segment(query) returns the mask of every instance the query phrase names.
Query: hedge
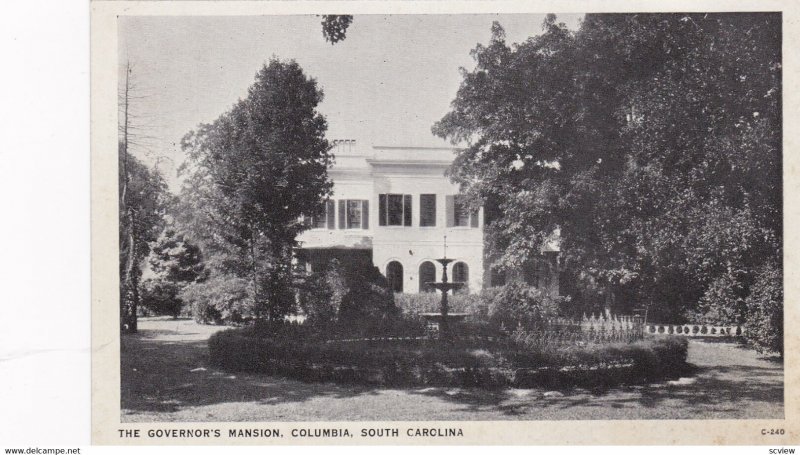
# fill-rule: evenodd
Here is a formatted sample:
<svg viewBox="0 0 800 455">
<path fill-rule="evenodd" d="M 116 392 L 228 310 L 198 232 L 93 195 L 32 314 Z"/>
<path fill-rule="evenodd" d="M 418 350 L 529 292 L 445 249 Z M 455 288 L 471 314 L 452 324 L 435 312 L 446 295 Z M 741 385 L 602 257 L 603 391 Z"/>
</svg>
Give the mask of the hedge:
<svg viewBox="0 0 800 455">
<path fill-rule="evenodd" d="M 686 370 L 687 341 L 678 337 L 662 337 L 631 343 L 546 348 L 537 350 L 526 349 L 509 339 L 503 341 L 467 340 L 456 341 L 444 346 L 439 341 L 425 340 L 343 342 L 322 340 L 302 327 L 274 327 L 268 335 L 263 328 L 230 329 L 213 335 L 209 341 L 210 355 L 213 364 L 229 371 L 257 372 L 284 376 L 314 382 L 325 381 L 393 386 L 414 386 L 423 385 L 480 387 L 591 386 L 641 382 L 678 375 Z"/>
</svg>

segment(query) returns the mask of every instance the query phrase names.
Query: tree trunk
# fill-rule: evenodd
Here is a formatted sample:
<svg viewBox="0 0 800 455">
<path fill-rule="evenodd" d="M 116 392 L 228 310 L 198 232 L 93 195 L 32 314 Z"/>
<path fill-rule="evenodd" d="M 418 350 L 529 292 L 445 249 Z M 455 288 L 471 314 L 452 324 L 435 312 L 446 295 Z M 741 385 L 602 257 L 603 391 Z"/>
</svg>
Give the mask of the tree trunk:
<svg viewBox="0 0 800 455">
<path fill-rule="evenodd" d="M 134 225 L 134 215 L 128 203 L 128 188 L 130 180 L 128 161 L 129 92 L 130 86 L 129 76 L 130 72 L 129 63 L 126 68 L 126 76 L 123 103 L 124 103 L 122 141 L 122 162 L 121 162 L 123 178 L 120 200 L 120 211 L 125 214 L 127 221 L 128 252 L 124 275 L 120 284 L 124 291 L 121 293 L 120 314 L 121 331 L 134 334 L 138 329 L 137 316 L 138 302 L 139 298 L 137 280 L 135 274 L 137 244 Z"/>
<path fill-rule="evenodd" d="M 263 317 L 263 304 L 260 300 L 258 284 L 258 267 L 255 243 L 255 232 L 251 226 L 250 244 L 251 266 L 251 272 L 253 284 L 253 292 L 254 306 L 256 313 L 256 319 L 261 320 Z"/>
</svg>

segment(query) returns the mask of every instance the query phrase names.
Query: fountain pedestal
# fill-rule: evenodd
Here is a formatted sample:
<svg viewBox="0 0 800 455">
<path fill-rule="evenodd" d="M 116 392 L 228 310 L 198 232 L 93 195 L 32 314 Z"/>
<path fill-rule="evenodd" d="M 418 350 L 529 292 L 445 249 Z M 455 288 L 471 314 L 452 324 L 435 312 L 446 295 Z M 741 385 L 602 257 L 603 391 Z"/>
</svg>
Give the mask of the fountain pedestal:
<svg viewBox="0 0 800 455">
<path fill-rule="evenodd" d="M 443 266 L 442 280 L 438 282 L 433 282 L 427 283 L 432 287 L 440 291 L 442 295 L 439 314 L 433 313 L 428 313 L 421 315 L 427 319 L 438 322 L 439 326 L 439 338 L 446 340 L 450 339 L 452 335 L 450 328 L 450 320 L 457 321 L 463 320 L 467 314 L 449 314 L 448 299 L 448 292 L 451 290 L 456 290 L 461 288 L 466 284 L 462 282 L 448 282 L 447 265 L 455 260 L 454 259 L 442 258 L 436 260 Z"/>
</svg>

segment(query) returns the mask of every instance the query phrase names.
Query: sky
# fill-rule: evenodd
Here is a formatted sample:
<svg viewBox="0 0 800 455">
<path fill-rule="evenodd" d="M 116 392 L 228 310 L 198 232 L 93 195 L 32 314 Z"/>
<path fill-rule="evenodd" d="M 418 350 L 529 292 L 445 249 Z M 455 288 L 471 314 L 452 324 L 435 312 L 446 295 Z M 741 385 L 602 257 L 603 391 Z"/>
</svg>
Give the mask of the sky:
<svg viewBox="0 0 800 455">
<path fill-rule="evenodd" d="M 377 146 L 447 146 L 446 142 L 431 135 L 431 126 L 447 112 L 461 82 L 460 67 L 475 68 L 469 51 L 479 43 L 489 43 L 491 22 L 497 21 L 505 28 L 507 43 L 519 42 L 541 33 L 544 14 L 491 15 L 461 14 L 457 15 L 357 15 L 348 30 L 346 39 L 332 46 L 321 35 L 320 17 L 309 15 L 273 16 L 126 16 L 119 18 L 120 65 L 130 60 L 136 96 L 131 99 L 132 120 L 140 136 L 132 152 L 163 172 L 173 192 L 180 186 L 174 172 L 183 160 L 179 139 L 200 124 L 213 121 L 244 96 L 256 73 L 271 57 L 296 60 L 308 76 L 314 78 L 326 96 L 318 108 L 328 121 L 327 139 L 356 139 L 359 148 Z M 582 15 L 559 15 L 559 20 L 576 30 Z"/>
</svg>

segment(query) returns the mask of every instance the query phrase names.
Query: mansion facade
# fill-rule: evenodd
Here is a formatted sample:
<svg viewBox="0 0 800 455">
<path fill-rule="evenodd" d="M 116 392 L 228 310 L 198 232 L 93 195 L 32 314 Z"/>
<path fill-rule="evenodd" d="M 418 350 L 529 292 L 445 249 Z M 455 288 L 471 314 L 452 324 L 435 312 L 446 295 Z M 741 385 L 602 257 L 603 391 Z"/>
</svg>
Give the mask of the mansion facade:
<svg viewBox="0 0 800 455">
<path fill-rule="evenodd" d="M 334 257 L 347 260 L 355 258 L 371 261 L 387 279 L 394 292 L 412 293 L 432 291 L 428 283 L 441 279 L 441 265 L 434 260 L 445 256 L 455 260 L 448 267 L 449 280 L 464 282 L 468 292 L 479 292 L 483 287 L 503 284 L 505 278 L 488 270 L 484 244 L 484 210 L 469 211 L 459 195 L 459 188 L 444 175 L 455 157 L 455 149 L 449 148 L 375 146 L 368 150 L 358 148 L 354 140 L 339 140 L 334 145 L 335 164 L 328 171 L 333 184 L 333 194 L 326 204 L 326 215 L 310 220 L 310 228 L 302 233 L 298 239 L 304 259 L 312 270 Z M 542 260 L 523 274 L 529 283 L 548 290 L 552 294 L 558 294 L 558 248 L 550 246 L 543 250 Z"/>
</svg>

